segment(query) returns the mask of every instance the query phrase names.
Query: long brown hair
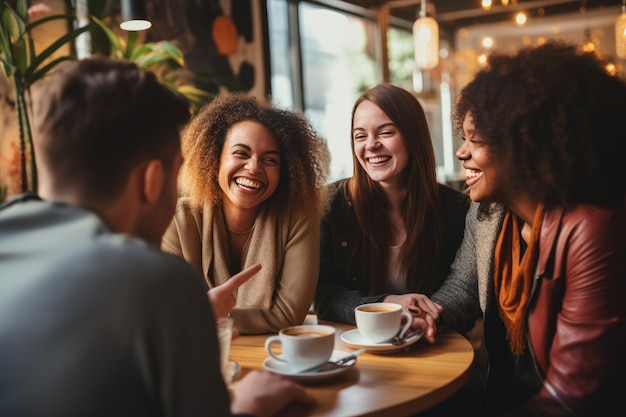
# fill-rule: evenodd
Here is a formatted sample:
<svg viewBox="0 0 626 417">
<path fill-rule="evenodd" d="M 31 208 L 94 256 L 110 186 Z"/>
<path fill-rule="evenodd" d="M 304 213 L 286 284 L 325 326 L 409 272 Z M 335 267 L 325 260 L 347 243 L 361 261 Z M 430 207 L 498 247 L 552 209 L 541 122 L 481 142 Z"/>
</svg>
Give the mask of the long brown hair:
<svg viewBox="0 0 626 417">
<path fill-rule="evenodd" d="M 441 246 L 443 238 L 443 223 L 440 195 L 436 175 L 436 163 L 426 117 L 423 109 L 416 97 L 404 89 L 388 84 L 380 84 L 364 92 L 356 101 L 352 111 L 352 127 L 356 109 L 360 103 L 367 100 L 373 103 L 383 110 L 396 126 L 402 135 L 409 153 L 409 161 L 403 173 L 406 186 L 400 198 L 400 209 L 407 233 L 406 240 L 400 252 L 400 265 L 406 272 L 407 289 L 411 292 L 422 292 L 429 295 L 436 290 L 439 272 L 439 260 L 442 251 Z M 386 267 L 389 262 L 389 248 L 391 244 L 389 236 L 389 225 L 383 220 L 388 218 L 389 204 L 379 184 L 371 179 L 358 161 L 354 152 L 354 143 L 351 138 L 354 172 L 353 177 L 346 181 L 344 189 L 347 198 L 352 202 L 356 217 L 362 231 L 363 238 L 360 244 L 363 254 L 362 265 L 369 281 L 372 294 L 379 294 L 383 292 L 385 283 L 380 279 L 386 275 Z"/>
</svg>

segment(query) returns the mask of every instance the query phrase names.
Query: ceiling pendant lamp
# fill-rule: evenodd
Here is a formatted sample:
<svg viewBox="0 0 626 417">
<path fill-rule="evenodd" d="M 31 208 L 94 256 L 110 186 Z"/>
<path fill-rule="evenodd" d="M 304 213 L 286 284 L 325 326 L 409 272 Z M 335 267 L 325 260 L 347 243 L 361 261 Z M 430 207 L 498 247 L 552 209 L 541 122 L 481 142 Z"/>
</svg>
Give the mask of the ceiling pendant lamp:
<svg viewBox="0 0 626 417">
<path fill-rule="evenodd" d="M 622 0 L 622 11 L 620 15 L 617 19 L 615 25 L 615 34 L 616 54 L 619 59 L 626 59 L 626 0 Z"/>
<path fill-rule="evenodd" d="M 439 58 L 439 30 L 437 22 L 434 18 L 426 16 L 426 0 L 422 0 L 419 17 L 413 25 L 413 33 L 415 61 L 419 69 L 428 70 L 435 68 L 438 64 Z"/>
<path fill-rule="evenodd" d="M 147 15 L 144 0 L 121 0 L 121 12 L 122 20 L 121 18 L 120 28 L 127 31 L 139 31 L 148 29 L 152 26 L 151 22 L 147 19 Z"/>
</svg>

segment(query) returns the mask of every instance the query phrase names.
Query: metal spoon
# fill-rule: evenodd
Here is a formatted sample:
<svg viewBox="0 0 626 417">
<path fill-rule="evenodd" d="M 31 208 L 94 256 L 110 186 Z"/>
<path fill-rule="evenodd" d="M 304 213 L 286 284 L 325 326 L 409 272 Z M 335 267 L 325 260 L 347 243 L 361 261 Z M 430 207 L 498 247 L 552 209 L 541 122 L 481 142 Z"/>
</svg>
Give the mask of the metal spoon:
<svg viewBox="0 0 626 417">
<path fill-rule="evenodd" d="M 356 360 L 356 357 L 365 351 L 365 349 L 359 349 L 346 356 L 343 357 L 336 360 L 330 360 L 323 364 L 319 365 L 300 371 L 300 373 L 309 372 L 313 372 L 318 371 L 324 368 L 329 365 L 334 367 L 347 365 L 350 361 Z"/>
<path fill-rule="evenodd" d="M 392 345 L 398 346 L 403 344 L 410 338 L 417 335 L 421 334 L 423 332 L 419 329 L 416 330 L 411 332 L 408 332 L 402 336 L 398 335 L 394 337 L 391 341 Z"/>
</svg>

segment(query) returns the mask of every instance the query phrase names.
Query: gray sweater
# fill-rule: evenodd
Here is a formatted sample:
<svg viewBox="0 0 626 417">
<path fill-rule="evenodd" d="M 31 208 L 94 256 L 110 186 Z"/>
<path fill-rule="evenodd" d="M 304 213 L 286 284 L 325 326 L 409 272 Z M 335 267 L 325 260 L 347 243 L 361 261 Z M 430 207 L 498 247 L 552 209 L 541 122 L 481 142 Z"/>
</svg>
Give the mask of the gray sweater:
<svg viewBox="0 0 626 417">
<path fill-rule="evenodd" d="M 467 324 L 475 319 L 479 313 L 479 307 L 484 314 L 489 298 L 493 296 L 490 291 L 493 277 L 493 256 L 497 237 L 501 227 L 505 211 L 502 205 L 493 204 L 489 206 L 489 214 L 479 212 L 480 203 L 472 203 L 466 217 L 466 223 L 463 240 L 458 250 L 449 275 L 443 285 L 432 295 L 431 299 L 444 307 L 441 323 L 438 330 L 454 329 L 462 332 L 467 329 Z"/>
</svg>

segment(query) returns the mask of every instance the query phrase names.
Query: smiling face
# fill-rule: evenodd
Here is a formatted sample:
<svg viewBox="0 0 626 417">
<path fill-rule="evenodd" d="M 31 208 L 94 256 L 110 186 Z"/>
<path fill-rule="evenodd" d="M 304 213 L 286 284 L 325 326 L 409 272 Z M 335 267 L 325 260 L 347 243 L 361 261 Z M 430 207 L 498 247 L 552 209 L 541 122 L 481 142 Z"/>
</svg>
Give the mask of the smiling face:
<svg viewBox="0 0 626 417">
<path fill-rule="evenodd" d="M 267 127 L 255 121 L 246 120 L 233 125 L 228 134 L 221 153 L 218 180 L 222 193 L 225 206 L 232 206 L 243 210 L 256 208 L 273 194 L 278 185 L 280 177 L 280 148 L 278 143 Z"/>
<path fill-rule="evenodd" d="M 392 120 L 376 105 L 370 101 L 366 100 L 358 105 L 354 113 L 352 131 L 352 137 L 355 156 L 361 166 L 372 180 L 379 182 L 384 185 L 395 184 L 400 180 L 401 176 L 409 161 L 409 152 L 406 146 L 404 138 Z"/>
<path fill-rule="evenodd" d="M 488 142 L 479 137 L 476 132 L 472 116 L 468 113 L 465 118 L 463 125 L 464 139 L 463 143 L 456 153 L 456 157 L 463 162 L 466 178 L 466 184 L 470 192 L 470 198 L 474 201 L 500 202 L 506 204 L 510 194 L 507 190 L 511 190 L 512 182 L 508 180 L 507 170 L 503 169 L 506 165 L 501 161 L 498 163 L 490 151 Z"/>
</svg>

